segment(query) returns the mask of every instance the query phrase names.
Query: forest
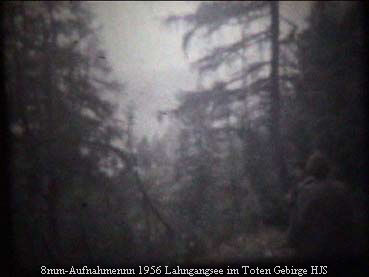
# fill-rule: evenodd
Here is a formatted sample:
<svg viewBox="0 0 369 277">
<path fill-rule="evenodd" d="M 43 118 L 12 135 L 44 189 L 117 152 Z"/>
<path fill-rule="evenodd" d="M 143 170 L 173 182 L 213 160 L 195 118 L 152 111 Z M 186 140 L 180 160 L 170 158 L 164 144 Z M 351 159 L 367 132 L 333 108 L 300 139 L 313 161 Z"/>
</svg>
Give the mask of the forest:
<svg viewBox="0 0 369 277">
<path fill-rule="evenodd" d="M 75 1 L 61 2 L 2 2 L 2 51 L 6 120 L 4 149 L 9 217 L 11 259 L 19 274 L 40 270 L 41 266 L 57 268 L 82 265 L 117 267 L 130 264 L 224 264 L 238 262 L 294 258 L 295 252 L 286 242 L 291 213 L 288 193 L 303 178 L 306 161 L 315 150 L 326 156 L 331 168 L 329 176 L 346 185 L 353 200 L 353 247 L 356 255 L 363 255 L 366 248 L 368 173 L 367 138 L 367 46 L 365 42 L 365 2 L 312 2 L 307 19 L 307 27 L 301 31 L 294 22 L 280 14 L 279 1 L 208 1 L 199 3 L 193 13 L 169 15 L 162 20 L 168 30 L 180 25 L 185 28 L 181 43 L 185 55 L 193 53 L 201 41 L 206 47 L 191 64 L 199 79 L 197 88 L 174 91 L 179 105 L 169 109 L 160 109 L 154 116 L 158 123 L 166 121 L 169 125 L 162 136 L 146 137 L 135 134 L 136 120 L 140 115 L 126 96 L 125 75 L 118 80 L 112 76 L 113 70 L 99 39 L 93 16 L 86 2 Z M 239 34 L 228 41 L 226 34 L 231 30 Z M 211 39 L 224 36 L 224 40 Z"/>
</svg>

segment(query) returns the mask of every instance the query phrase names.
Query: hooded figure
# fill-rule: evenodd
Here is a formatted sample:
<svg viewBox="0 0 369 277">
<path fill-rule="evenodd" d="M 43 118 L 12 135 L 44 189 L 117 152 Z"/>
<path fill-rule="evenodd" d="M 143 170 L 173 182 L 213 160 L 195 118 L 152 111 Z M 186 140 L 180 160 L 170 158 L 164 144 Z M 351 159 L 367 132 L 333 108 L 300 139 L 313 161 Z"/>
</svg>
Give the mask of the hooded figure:
<svg viewBox="0 0 369 277">
<path fill-rule="evenodd" d="M 325 258 L 334 259 L 345 256 L 351 256 L 352 246 L 353 206 L 348 191 L 343 184 L 335 180 L 328 178 L 330 168 L 328 163 L 324 156 L 319 152 L 315 152 L 308 160 L 305 169 L 305 174 L 306 178 L 298 184 L 293 194 L 292 202 L 292 209 L 288 234 L 288 241 L 291 247 L 295 249 L 297 255 L 306 258 Z"/>
</svg>

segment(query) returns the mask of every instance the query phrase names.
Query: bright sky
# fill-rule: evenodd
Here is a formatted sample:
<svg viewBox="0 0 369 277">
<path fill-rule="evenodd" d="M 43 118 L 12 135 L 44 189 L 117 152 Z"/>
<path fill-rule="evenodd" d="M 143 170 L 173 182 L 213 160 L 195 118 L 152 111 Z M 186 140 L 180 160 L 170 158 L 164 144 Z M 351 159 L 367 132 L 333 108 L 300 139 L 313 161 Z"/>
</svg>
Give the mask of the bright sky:
<svg viewBox="0 0 369 277">
<path fill-rule="evenodd" d="M 95 21 L 103 27 L 100 36 L 102 48 L 106 50 L 107 58 L 113 69 L 114 77 L 127 85 L 126 91 L 130 96 L 118 100 L 124 105 L 128 103 L 127 99 L 133 99 L 136 106 L 136 132 L 138 136 L 146 135 L 150 137 L 157 132 L 162 129 L 156 119 L 156 111 L 160 109 L 173 108 L 176 102 L 175 96 L 181 88 L 188 90 L 195 87 L 196 81 L 196 74 L 185 57 L 181 47 L 184 30 L 179 27 L 175 28 L 169 28 L 163 25 L 163 20 L 167 15 L 187 13 L 193 11 L 199 2 L 153 1 L 126 2 L 104 1 L 102 2 L 89 2 L 97 17 Z M 301 26 L 309 6 L 307 2 L 281 2 L 281 13 L 286 15 Z"/>
</svg>

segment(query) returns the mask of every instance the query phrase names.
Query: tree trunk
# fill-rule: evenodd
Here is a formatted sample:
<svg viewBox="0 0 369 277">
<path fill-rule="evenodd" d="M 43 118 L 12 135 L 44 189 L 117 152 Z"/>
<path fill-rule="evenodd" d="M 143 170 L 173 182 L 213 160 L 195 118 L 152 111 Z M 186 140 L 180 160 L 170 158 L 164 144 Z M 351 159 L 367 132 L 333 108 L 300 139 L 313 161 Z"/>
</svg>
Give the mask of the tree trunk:
<svg viewBox="0 0 369 277">
<path fill-rule="evenodd" d="M 287 179 L 287 172 L 280 129 L 280 118 L 281 106 L 280 101 L 279 78 L 279 5 L 278 1 L 271 1 L 271 48 L 272 52 L 271 71 L 271 141 L 273 158 L 277 171 L 278 177 L 279 187 L 283 192 L 288 188 Z"/>
</svg>

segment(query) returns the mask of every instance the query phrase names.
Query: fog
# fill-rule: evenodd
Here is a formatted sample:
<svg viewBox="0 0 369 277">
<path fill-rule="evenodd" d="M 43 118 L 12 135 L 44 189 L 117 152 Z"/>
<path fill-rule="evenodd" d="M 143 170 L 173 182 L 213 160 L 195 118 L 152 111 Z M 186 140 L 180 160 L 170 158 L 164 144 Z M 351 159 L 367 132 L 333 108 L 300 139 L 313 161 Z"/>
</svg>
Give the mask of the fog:
<svg viewBox="0 0 369 277">
<path fill-rule="evenodd" d="M 182 50 L 182 37 L 186 29 L 183 24 L 170 28 L 163 23 L 167 16 L 174 14 L 183 14 L 194 11 L 199 3 L 195 2 L 168 1 L 146 1 L 112 2 L 106 1 L 104 2 L 91 2 L 90 6 L 96 17 L 95 21 L 101 28 L 98 34 L 108 59 L 112 66 L 116 77 L 127 85 L 127 93 L 137 108 L 135 131 L 138 137 L 146 136 L 151 137 L 155 134 L 162 135 L 167 125 L 158 123 L 155 115 L 158 110 L 164 110 L 174 108 L 177 103 L 176 96 L 180 90 L 192 90 L 198 85 L 198 77 L 191 66 L 191 62 L 203 46 L 201 41 L 197 41 L 194 51 L 187 57 Z M 301 31 L 306 25 L 306 16 L 312 1 L 297 2 L 293 1 L 282 1 L 281 6 L 281 14 L 296 24 Z M 235 35 L 229 34 L 230 37 L 238 35 L 238 31 L 233 31 Z M 127 101 L 123 100 L 117 99 L 117 101 Z"/>
<path fill-rule="evenodd" d="M 4 179 L 9 207 L 9 225 L 10 269 L 16 276 L 35 274 L 96 273 L 113 274 L 114 268 L 123 269 L 119 273 L 157 274 L 165 268 L 166 272 L 192 274 L 196 268 L 228 270 L 230 265 L 251 267 L 248 272 L 255 272 L 260 263 L 270 272 L 279 265 L 288 275 L 314 271 L 308 266 L 292 273 L 290 264 L 311 262 L 323 265 L 320 271 L 339 272 L 343 263 L 358 268 L 366 250 L 368 174 L 367 137 L 367 92 L 364 2 L 217 1 L 195 2 L 45 2 L 7 2 L 2 6 L 5 111 L 4 154 Z"/>
</svg>

